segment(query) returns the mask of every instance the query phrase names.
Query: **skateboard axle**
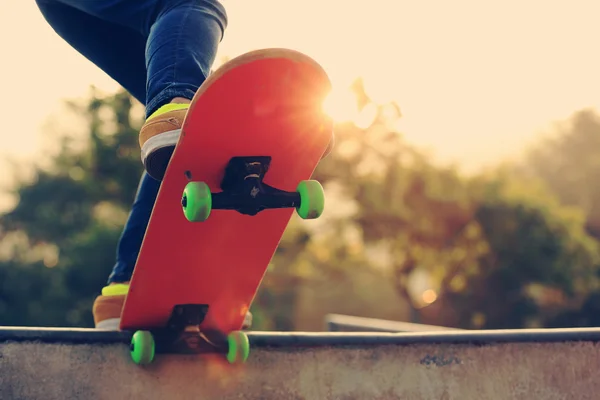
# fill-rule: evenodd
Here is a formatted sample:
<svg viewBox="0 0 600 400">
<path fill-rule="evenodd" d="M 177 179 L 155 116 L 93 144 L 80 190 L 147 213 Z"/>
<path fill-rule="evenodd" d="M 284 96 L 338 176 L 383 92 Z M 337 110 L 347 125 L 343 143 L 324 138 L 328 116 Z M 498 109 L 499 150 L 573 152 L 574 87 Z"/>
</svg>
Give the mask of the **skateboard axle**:
<svg viewBox="0 0 600 400">
<path fill-rule="evenodd" d="M 212 194 L 212 209 L 224 209 L 235 210 L 243 214 L 251 215 L 255 215 L 259 212 L 265 209 L 286 208 L 296 208 L 300 203 L 300 197 L 298 193 L 294 193 L 281 191 L 269 187 L 269 189 L 275 191 L 274 193 L 269 193 L 265 190 L 268 186 L 263 184 L 259 184 L 251 189 L 250 193 L 240 194 L 232 194 L 225 192 L 216 193 Z"/>
<path fill-rule="evenodd" d="M 297 208 L 300 204 L 300 195 L 295 192 L 287 192 L 271 187 L 263 182 L 264 177 L 270 166 L 271 157 L 260 156 L 258 157 L 233 157 L 227 165 L 224 177 L 221 183 L 222 192 L 212 194 L 212 208 L 234 210 L 247 215 L 255 215 L 264 209 L 287 208 Z"/>
</svg>

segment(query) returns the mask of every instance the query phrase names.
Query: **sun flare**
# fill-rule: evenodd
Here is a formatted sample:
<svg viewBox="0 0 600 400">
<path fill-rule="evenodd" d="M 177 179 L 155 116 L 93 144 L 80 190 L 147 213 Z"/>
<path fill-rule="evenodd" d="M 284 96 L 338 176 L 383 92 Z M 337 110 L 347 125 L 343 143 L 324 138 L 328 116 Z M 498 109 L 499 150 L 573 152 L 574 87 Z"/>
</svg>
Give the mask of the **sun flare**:
<svg viewBox="0 0 600 400">
<path fill-rule="evenodd" d="M 326 98 L 323 104 L 323 110 L 328 115 L 337 123 L 352 121 L 358 116 L 358 109 L 355 94 L 351 91 L 349 87 L 342 88 L 334 86 L 332 90 Z"/>
<path fill-rule="evenodd" d="M 359 110 L 356 94 L 348 87 L 339 88 L 334 87 L 323 103 L 323 111 L 336 123 L 352 123 L 361 129 L 367 129 L 373 122 L 377 115 L 377 106 L 373 103 L 368 104 Z"/>
</svg>

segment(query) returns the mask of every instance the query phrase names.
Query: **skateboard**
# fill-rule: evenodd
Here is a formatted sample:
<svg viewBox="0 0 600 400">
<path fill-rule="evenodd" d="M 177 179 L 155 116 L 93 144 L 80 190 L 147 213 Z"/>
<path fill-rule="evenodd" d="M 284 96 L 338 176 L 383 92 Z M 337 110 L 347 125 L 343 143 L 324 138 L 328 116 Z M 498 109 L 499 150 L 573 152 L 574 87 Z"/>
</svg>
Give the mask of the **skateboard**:
<svg viewBox="0 0 600 400">
<path fill-rule="evenodd" d="M 132 360 L 138 364 L 149 364 L 158 353 L 222 353 L 230 363 L 245 362 L 249 354 L 249 341 L 242 324 L 285 230 L 294 213 L 304 219 L 318 218 L 324 210 L 324 191 L 319 182 L 310 179 L 321 158 L 327 154 L 333 138 L 333 122 L 323 111 L 323 102 L 331 87 L 328 76 L 318 63 L 304 54 L 289 49 L 265 49 L 247 53 L 229 61 L 211 74 L 195 94 L 183 124 L 181 134 L 163 178 L 136 264 L 122 313 L 120 330 L 133 332 L 130 347 Z"/>
</svg>

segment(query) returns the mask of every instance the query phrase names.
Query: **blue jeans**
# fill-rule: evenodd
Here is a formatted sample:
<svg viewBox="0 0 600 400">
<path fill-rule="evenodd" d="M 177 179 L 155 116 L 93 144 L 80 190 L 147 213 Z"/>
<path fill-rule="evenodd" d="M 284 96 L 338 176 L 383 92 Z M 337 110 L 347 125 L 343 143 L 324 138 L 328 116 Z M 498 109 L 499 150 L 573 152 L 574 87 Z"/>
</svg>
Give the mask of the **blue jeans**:
<svg viewBox="0 0 600 400">
<path fill-rule="evenodd" d="M 227 25 L 226 11 L 218 0 L 36 0 L 39 8 L 46 20 L 58 34 L 75 49 L 115 80 L 146 107 L 146 117 L 176 97 L 191 99 L 208 75 L 216 56 L 217 49 Z M 121 282 L 130 280 L 160 184 L 144 172 L 141 179 L 133 206 L 117 247 L 117 260 L 108 282 Z"/>
</svg>

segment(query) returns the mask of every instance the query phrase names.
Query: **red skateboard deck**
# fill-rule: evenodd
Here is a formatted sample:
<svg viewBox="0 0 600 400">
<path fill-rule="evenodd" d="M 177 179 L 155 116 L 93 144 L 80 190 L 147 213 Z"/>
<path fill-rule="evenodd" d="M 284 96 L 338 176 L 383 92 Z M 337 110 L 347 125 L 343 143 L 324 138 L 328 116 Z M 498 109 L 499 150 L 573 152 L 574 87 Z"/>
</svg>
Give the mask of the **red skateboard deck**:
<svg viewBox="0 0 600 400">
<path fill-rule="evenodd" d="M 247 53 L 228 62 L 212 74 L 196 93 L 184 122 L 181 135 L 163 179 L 138 258 L 122 314 L 120 329 L 125 330 L 154 330 L 168 328 L 176 314 L 184 313 L 180 306 L 189 307 L 184 312 L 199 312 L 193 306 L 203 306 L 200 315 L 187 315 L 186 326 L 197 325 L 201 332 L 220 332 L 224 334 L 241 329 L 243 321 L 288 223 L 298 207 L 299 198 L 296 191 L 300 181 L 309 180 L 332 139 L 333 122 L 322 110 L 323 101 L 330 90 L 330 82 L 324 70 L 313 59 L 295 51 L 283 49 L 267 49 Z M 190 222 L 184 213 L 181 200 L 187 186 L 194 183 L 204 182 L 212 194 L 210 215 L 202 222 Z M 288 193 L 265 196 L 261 204 L 268 208 L 256 213 L 257 201 L 254 197 L 261 182 L 251 184 L 253 190 L 248 190 L 248 182 L 259 176 L 269 195 L 274 188 Z M 273 208 L 281 200 L 288 208 Z M 258 170 L 247 170 L 258 164 Z"/>
</svg>

